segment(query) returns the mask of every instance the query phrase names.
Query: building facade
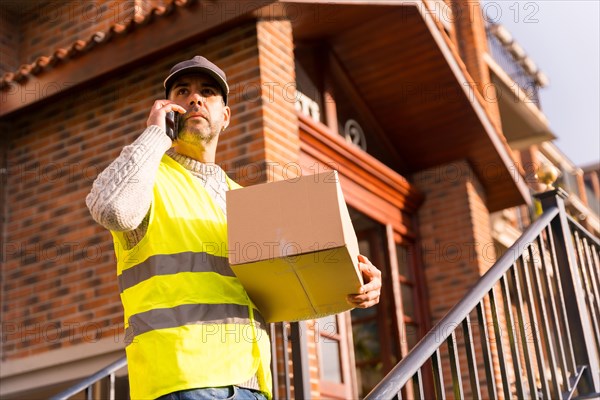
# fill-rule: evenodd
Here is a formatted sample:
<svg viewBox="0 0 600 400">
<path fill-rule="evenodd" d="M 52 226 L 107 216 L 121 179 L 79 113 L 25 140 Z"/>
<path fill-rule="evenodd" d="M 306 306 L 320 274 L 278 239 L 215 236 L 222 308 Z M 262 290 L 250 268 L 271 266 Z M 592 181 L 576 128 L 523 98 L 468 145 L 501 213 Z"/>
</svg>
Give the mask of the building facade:
<svg viewBox="0 0 600 400">
<path fill-rule="evenodd" d="M 40 0 L 27 3 L 2 2 L 0 109 L 2 153 L 2 354 L 0 373 L 2 398 L 46 398 L 124 355 L 123 317 L 116 280 L 115 262 L 110 234 L 92 221 L 84 201 L 97 174 L 143 131 L 151 103 L 165 94 L 161 84 L 171 65 L 200 53 L 221 66 L 229 78 L 232 123 L 218 145 L 217 162 L 239 184 L 250 185 L 337 169 L 362 252 L 382 270 L 384 283 L 380 305 L 308 322 L 301 340 L 307 345 L 311 397 L 356 398 L 364 396 L 473 285 L 536 214 L 531 195 L 537 184 L 532 174 L 553 137 L 538 107 L 521 96 L 516 103 L 503 90 L 521 95 L 489 52 L 485 16 L 478 2 L 457 0 L 437 1 L 293 1 L 113 0 L 58 2 Z M 285 323 L 282 330 L 272 329 L 279 371 L 284 371 L 289 336 Z M 581 205 L 597 234 L 598 215 L 587 196 Z M 277 376 L 276 398 L 293 396 L 294 388 L 286 387 L 284 376 Z M 578 183 L 597 191 L 597 174 Z M 119 394 L 127 393 L 125 371 L 120 371 Z M 565 162 L 546 155 L 554 164 Z"/>
</svg>

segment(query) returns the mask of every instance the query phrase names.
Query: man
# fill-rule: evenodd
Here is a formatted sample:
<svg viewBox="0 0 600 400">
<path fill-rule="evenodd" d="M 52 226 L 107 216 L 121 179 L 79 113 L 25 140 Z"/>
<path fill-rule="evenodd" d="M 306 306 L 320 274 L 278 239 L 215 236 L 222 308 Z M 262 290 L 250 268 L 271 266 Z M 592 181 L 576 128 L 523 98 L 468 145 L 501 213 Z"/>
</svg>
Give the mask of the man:
<svg viewBox="0 0 600 400">
<path fill-rule="evenodd" d="M 214 163 L 218 138 L 230 123 L 231 111 L 227 105 L 229 90 L 224 71 L 203 57 L 198 56 L 174 65 L 164 83 L 167 98 L 155 101 L 148 116 L 146 130 L 130 145 L 125 147 L 119 156 L 96 180 L 86 202 L 94 219 L 112 232 L 117 258 L 117 273 L 125 317 L 126 352 L 128 357 L 131 398 L 192 399 L 234 398 L 241 399 L 263 399 L 271 397 L 270 348 L 266 324 L 229 267 L 227 256 L 225 191 L 239 187 Z M 365 257 L 359 256 L 359 265 L 366 282 L 358 294 L 349 295 L 347 300 L 357 307 L 369 307 L 379 302 L 382 274 Z M 169 112 L 180 113 L 179 134 L 174 142 L 166 133 L 166 117 Z"/>
</svg>

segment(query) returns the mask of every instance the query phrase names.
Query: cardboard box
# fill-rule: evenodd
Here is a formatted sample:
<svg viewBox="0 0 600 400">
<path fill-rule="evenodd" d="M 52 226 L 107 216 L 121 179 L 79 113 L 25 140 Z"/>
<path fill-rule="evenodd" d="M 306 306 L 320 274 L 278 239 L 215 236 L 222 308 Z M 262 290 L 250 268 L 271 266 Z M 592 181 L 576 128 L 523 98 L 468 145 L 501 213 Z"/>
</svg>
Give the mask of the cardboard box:
<svg viewBox="0 0 600 400">
<path fill-rule="evenodd" d="M 362 277 L 358 269 L 358 243 L 338 179 L 337 170 L 324 173 L 233 190 L 227 193 L 228 237 L 230 265 L 267 322 L 292 321 L 316 318 L 348 310 L 353 307 L 346 301 L 347 294 L 356 293 L 362 284 Z"/>
</svg>

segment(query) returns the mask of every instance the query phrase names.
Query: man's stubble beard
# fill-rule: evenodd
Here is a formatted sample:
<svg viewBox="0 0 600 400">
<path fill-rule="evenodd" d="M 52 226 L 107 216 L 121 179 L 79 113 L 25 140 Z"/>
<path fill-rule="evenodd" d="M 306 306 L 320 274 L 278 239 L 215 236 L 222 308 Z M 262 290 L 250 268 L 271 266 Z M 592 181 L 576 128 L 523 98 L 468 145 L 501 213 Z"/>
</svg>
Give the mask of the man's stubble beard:
<svg viewBox="0 0 600 400">
<path fill-rule="evenodd" d="M 217 126 L 207 121 L 208 126 L 203 127 L 189 126 L 186 122 L 179 133 L 178 140 L 186 142 L 190 144 L 197 145 L 205 145 L 211 143 L 218 135 L 219 130 Z"/>
</svg>

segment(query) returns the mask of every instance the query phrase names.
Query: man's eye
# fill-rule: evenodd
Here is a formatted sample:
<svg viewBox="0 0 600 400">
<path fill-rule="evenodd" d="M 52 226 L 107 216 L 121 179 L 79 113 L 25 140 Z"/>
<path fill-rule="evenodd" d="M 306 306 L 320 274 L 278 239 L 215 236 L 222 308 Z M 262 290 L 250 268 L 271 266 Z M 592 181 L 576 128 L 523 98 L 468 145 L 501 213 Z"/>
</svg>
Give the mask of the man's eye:
<svg viewBox="0 0 600 400">
<path fill-rule="evenodd" d="M 216 92 L 213 88 L 203 88 L 202 90 L 202 94 L 204 97 L 208 97 L 213 96 L 217 93 Z"/>
<path fill-rule="evenodd" d="M 188 92 L 186 88 L 181 88 L 177 90 L 177 94 L 180 95 L 184 95 L 188 93 L 186 92 Z"/>
</svg>

